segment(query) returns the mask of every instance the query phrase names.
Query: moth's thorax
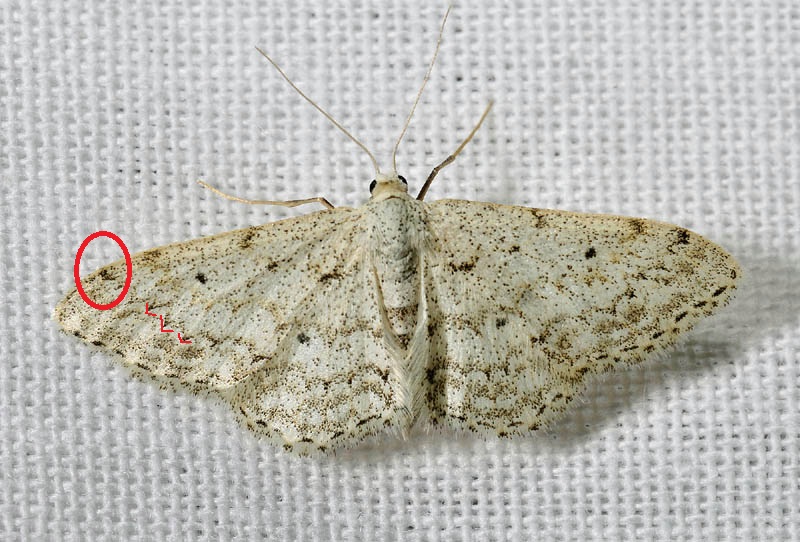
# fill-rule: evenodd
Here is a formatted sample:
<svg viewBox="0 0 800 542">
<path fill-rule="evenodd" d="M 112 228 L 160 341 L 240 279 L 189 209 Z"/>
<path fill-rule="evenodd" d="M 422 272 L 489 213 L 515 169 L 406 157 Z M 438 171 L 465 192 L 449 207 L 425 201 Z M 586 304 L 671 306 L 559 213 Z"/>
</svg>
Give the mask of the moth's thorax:
<svg viewBox="0 0 800 542">
<path fill-rule="evenodd" d="M 428 238 L 426 214 L 424 204 L 414 199 L 404 192 L 398 192 L 376 200 L 374 197 L 366 206 L 369 246 L 367 251 L 371 266 L 375 271 L 389 320 L 403 346 L 415 329 L 420 291 L 420 257 L 422 249 Z"/>
</svg>

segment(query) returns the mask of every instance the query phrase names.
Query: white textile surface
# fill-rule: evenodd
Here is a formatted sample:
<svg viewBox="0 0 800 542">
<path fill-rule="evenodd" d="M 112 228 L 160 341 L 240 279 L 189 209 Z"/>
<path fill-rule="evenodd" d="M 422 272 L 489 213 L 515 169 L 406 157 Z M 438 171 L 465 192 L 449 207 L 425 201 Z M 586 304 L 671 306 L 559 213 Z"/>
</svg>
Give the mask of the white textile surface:
<svg viewBox="0 0 800 542">
<path fill-rule="evenodd" d="M 430 434 L 323 459 L 300 459 L 262 442 L 238 425 L 227 408 L 190 395 L 162 392 L 60 332 L 50 317 L 55 304 L 73 285 L 73 263 L 79 244 L 97 229 L 115 232 L 134 251 L 316 210 L 243 205 L 220 198 L 194 184 L 201 178 L 238 197 L 285 200 L 322 195 L 338 206 L 364 203 L 374 173 L 365 154 L 295 93 L 253 47 L 268 51 L 300 86 L 389 165 L 392 147 L 432 54 L 445 2 L 266 1 L 54 2 L 5 0 L 0 6 L 0 239 L 3 302 L 0 308 L 0 535 L 3 540 L 263 539 L 278 540 L 799 540 L 800 532 L 800 8 L 794 0 L 527 1 L 458 2 L 450 16 L 438 62 L 398 156 L 398 169 L 414 188 L 464 138 L 490 99 L 496 104 L 482 129 L 454 164 L 442 171 L 427 199 L 447 197 L 647 217 L 686 226 L 722 245 L 739 259 L 747 278 L 731 305 L 666 356 L 596 383 L 556 426 L 531 436 L 509 440 Z M 105 238 L 90 245 L 80 267 L 84 274 L 121 256 L 118 247 Z"/>
</svg>

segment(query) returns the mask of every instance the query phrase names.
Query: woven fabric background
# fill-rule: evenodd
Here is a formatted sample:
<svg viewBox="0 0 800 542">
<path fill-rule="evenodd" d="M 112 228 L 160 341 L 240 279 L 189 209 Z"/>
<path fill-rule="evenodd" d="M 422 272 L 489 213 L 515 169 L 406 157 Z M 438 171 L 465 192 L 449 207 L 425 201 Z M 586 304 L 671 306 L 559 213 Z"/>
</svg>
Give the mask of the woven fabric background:
<svg viewBox="0 0 800 542">
<path fill-rule="evenodd" d="M 791 0 L 458 2 L 450 17 L 438 63 L 398 156 L 399 169 L 417 189 L 432 166 L 455 149 L 491 98 L 496 105 L 484 126 L 456 163 L 445 169 L 428 195 L 647 217 L 687 226 L 719 243 L 739 259 L 748 276 L 733 303 L 667 356 L 601 381 L 550 431 L 512 440 L 426 435 L 325 459 L 300 459 L 259 441 L 237 425 L 228 409 L 197 397 L 168 393 L 132 379 L 107 357 L 60 333 L 50 317 L 55 303 L 73 286 L 73 263 L 78 246 L 91 232 L 110 229 L 133 251 L 309 212 L 225 201 L 193 183 L 199 178 L 245 198 L 286 199 L 323 195 L 338 206 L 364 203 L 373 171 L 365 154 L 299 97 L 253 48 L 266 49 L 305 90 L 389 164 L 389 153 L 430 59 L 445 3 L 374 3 L 334 0 L 323 3 L 206 0 L 202 2 L 5 2 L 0 3 L 0 284 L 0 539 L 135 540 L 263 538 L 273 540 L 799 540 L 800 524 L 800 7 Z M 108 239 L 94 242 L 83 257 L 83 274 L 121 256 Z"/>
</svg>

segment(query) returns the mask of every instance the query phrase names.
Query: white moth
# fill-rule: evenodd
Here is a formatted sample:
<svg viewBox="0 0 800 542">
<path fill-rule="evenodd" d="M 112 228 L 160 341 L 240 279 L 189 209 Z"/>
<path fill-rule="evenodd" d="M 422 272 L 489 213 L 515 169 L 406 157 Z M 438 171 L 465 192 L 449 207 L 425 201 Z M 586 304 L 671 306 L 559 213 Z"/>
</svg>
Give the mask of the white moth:
<svg viewBox="0 0 800 542">
<path fill-rule="evenodd" d="M 330 208 L 304 216 L 160 247 L 134 255 L 132 283 L 126 299 L 110 311 L 91 308 L 74 289 L 56 306 L 55 317 L 65 331 L 115 355 L 135 373 L 152 377 L 164 387 L 215 393 L 228 402 L 247 427 L 299 454 L 333 450 L 385 431 L 407 436 L 415 422 L 490 435 L 513 436 L 548 425 L 583 391 L 591 377 L 619 367 L 636 364 L 674 344 L 681 334 L 729 300 L 741 271 L 731 255 L 712 242 L 681 227 L 642 219 L 538 209 L 460 200 L 422 201 L 433 176 L 459 153 L 478 128 L 480 121 L 458 150 L 433 171 L 417 199 L 408 195 L 406 181 L 393 170 L 384 175 L 377 167 L 369 201 L 360 208 Z M 123 259 L 81 279 L 86 294 L 93 299 L 112 299 L 125 283 L 126 265 Z M 163 333 L 146 308 L 166 314 L 168 327 L 179 330 L 189 343 L 178 341 L 175 334 Z M 283 202 L 296 205 L 324 199 Z"/>
</svg>

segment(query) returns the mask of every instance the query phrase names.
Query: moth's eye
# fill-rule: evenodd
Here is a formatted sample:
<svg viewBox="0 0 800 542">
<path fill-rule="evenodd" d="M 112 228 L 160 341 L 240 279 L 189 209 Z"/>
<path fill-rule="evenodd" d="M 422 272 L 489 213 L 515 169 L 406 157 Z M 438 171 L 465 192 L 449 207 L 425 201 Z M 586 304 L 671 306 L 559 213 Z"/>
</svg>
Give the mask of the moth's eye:
<svg viewBox="0 0 800 542">
<path fill-rule="evenodd" d="M 369 189 L 370 193 L 372 193 L 377 183 L 377 181 L 376 180 L 372 180 L 370 184 Z"/>
<path fill-rule="evenodd" d="M 406 179 L 402 176 L 398 176 L 399 180 L 404 184 L 406 185 L 408 184 Z"/>
</svg>

